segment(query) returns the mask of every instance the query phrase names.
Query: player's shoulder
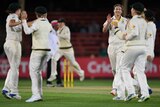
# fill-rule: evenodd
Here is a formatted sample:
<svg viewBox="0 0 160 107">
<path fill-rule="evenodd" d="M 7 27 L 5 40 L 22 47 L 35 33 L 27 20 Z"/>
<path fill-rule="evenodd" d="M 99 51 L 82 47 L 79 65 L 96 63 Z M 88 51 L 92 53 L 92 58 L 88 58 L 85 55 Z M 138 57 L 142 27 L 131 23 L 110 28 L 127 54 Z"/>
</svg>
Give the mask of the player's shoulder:
<svg viewBox="0 0 160 107">
<path fill-rule="evenodd" d="M 157 25 L 153 22 L 148 22 L 147 25 L 148 28 L 151 29 L 157 29 L 156 26 Z"/>
<path fill-rule="evenodd" d="M 39 22 L 38 21 L 40 20 L 36 19 L 32 22 L 35 24 Z"/>
<path fill-rule="evenodd" d="M 70 28 L 66 25 L 62 27 L 66 28 Z"/>
<path fill-rule="evenodd" d="M 7 19 L 18 19 L 18 16 L 15 14 L 9 14 L 7 17 Z"/>
<path fill-rule="evenodd" d="M 147 24 L 150 26 L 155 26 L 157 25 L 153 22 L 148 22 Z"/>
<path fill-rule="evenodd" d="M 71 29 L 69 27 L 65 25 L 64 28 L 64 29 L 69 30 Z"/>
<path fill-rule="evenodd" d="M 121 16 L 122 19 L 127 20 L 127 18 L 123 16 Z"/>
<path fill-rule="evenodd" d="M 127 23 L 128 19 L 124 17 L 121 17 L 123 23 Z"/>
<path fill-rule="evenodd" d="M 137 19 L 138 20 L 140 19 L 133 17 L 130 19 L 130 23 L 137 23 Z"/>
</svg>

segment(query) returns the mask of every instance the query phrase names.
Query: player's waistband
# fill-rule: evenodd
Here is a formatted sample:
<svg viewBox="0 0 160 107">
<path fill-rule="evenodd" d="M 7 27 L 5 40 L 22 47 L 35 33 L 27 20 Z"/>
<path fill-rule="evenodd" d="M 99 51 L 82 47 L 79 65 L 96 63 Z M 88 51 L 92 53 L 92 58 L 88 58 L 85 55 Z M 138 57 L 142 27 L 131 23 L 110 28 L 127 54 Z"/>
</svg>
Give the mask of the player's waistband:
<svg viewBox="0 0 160 107">
<path fill-rule="evenodd" d="M 61 47 L 58 49 L 69 49 L 73 47 L 71 46 L 69 47 Z"/>
<path fill-rule="evenodd" d="M 33 49 L 31 50 L 38 51 L 50 51 L 52 49 Z"/>
</svg>

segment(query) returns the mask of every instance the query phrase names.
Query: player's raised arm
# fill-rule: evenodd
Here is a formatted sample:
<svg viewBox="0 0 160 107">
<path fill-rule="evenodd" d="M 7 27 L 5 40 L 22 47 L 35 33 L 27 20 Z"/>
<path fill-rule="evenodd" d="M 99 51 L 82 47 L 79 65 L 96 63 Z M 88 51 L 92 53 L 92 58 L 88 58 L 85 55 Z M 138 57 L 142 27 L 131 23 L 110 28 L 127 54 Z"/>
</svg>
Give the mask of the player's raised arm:
<svg viewBox="0 0 160 107">
<path fill-rule="evenodd" d="M 111 14 L 108 14 L 106 18 L 107 19 L 103 25 L 103 29 L 102 30 L 103 33 L 107 32 L 108 29 L 112 20 L 111 18 Z"/>
</svg>

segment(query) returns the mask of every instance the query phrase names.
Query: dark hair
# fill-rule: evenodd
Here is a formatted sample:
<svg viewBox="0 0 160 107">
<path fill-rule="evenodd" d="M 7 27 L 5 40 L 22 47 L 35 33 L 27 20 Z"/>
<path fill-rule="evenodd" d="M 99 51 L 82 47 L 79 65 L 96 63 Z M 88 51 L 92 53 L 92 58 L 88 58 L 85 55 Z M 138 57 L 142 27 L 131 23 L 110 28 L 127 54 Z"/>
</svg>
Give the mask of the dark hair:
<svg viewBox="0 0 160 107">
<path fill-rule="evenodd" d="M 131 19 L 132 17 L 132 15 L 131 14 L 127 14 L 126 17 L 126 18 Z"/>
<path fill-rule="evenodd" d="M 9 5 L 7 11 L 9 13 L 14 13 L 19 9 L 21 9 L 21 7 L 19 3 L 12 3 L 10 4 Z"/>
<path fill-rule="evenodd" d="M 46 14 L 47 13 L 47 9 L 46 8 L 42 6 L 39 6 L 35 8 L 35 13 L 37 13 L 41 15 Z"/>
<path fill-rule="evenodd" d="M 155 17 L 152 11 L 148 9 L 145 11 L 144 10 L 145 19 L 149 21 L 155 21 Z"/>
<path fill-rule="evenodd" d="M 62 23 L 61 22 L 65 23 L 65 19 L 64 18 L 60 18 L 59 17 L 58 22 Z"/>
<path fill-rule="evenodd" d="M 137 14 L 141 14 L 144 10 L 144 5 L 142 3 L 138 2 L 134 3 L 131 7 L 137 11 Z"/>
</svg>

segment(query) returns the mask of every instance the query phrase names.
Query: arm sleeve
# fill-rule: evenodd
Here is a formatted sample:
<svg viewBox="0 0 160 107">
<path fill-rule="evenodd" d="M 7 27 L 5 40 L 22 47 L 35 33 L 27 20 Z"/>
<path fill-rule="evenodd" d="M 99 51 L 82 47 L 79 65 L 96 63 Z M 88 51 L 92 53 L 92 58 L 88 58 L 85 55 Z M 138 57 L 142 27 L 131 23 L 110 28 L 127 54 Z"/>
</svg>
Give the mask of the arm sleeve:
<svg viewBox="0 0 160 107">
<path fill-rule="evenodd" d="M 58 45 L 59 40 L 57 36 L 55 31 L 53 29 L 52 32 L 49 33 L 49 46 L 51 50 L 50 53 L 50 55 L 54 56 L 57 51 L 59 48 L 59 43 Z"/>
<path fill-rule="evenodd" d="M 147 50 L 147 54 L 153 56 L 154 54 L 154 49 L 155 41 L 155 37 L 154 39 L 155 34 L 153 29 L 152 26 L 148 26 L 147 29 L 147 35 L 146 33 L 147 37 L 147 43 L 148 45 Z"/>
<path fill-rule="evenodd" d="M 147 39 L 154 36 L 153 28 L 149 26 L 147 26 L 147 30 L 146 37 Z"/>
<path fill-rule="evenodd" d="M 149 55 L 153 56 L 154 54 L 154 44 L 153 37 L 149 37 L 151 38 L 148 38 L 147 43 L 148 44 L 147 49 L 147 55 Z"/>
<path fill-rule="evenodd" d="M 106 21 L 105 22 L 103 25 L 103 32 L 107 32 L 109 28 L 110 29 L 111 28 L 110 24 L 112 24 L 110 22 Z"/>
<path fill-rule="evenodd" d="M 67 28 L 63 29 L 64 30 L 60 33 L 58 33 L 58 36 L 65 39 L 70 39 L 70 32 L 69 28 L 65 27 Z"/>
<path fill-rule="evenodd" d="M 24 30 L 25 34 L 29 34 L 28 35 L 32 33 L 38 29 L 34 23 L 33 23 L 31 27 L 28 27 L 26 20 L 23 20 L 22 23 Z"/>
<path fill-rule="evenodd" d="M 125 38 L 126 40 L 130 40 L 137 36 L 138 36 L 139 32 L 138 34 L 139 30 L 138 32 L 138 27 L 136 23 L 137 22 L 132 22 L 134 21 L 130 22 L 128 26 L 129 26 L 127 32 L 127 36 Z"/>
<path fill-rule="evenodd" d="M 16 32 L 18 32 L 22 31 L 22 24 L 17 24 L 19 25 L 12 26 L 11 29 Z M 14 16 L 14 18 L 13 16 L 11 20 L 15 20 L 15 23 L 20 22 L 21 22 L 18 18 Z"/>
<path fill-rule="evenodd" d="M 13 31 L 18 32 L 22 31 L 22 27 L 21 24 L 13 27 L 11 27 Z"/>
</svg>

